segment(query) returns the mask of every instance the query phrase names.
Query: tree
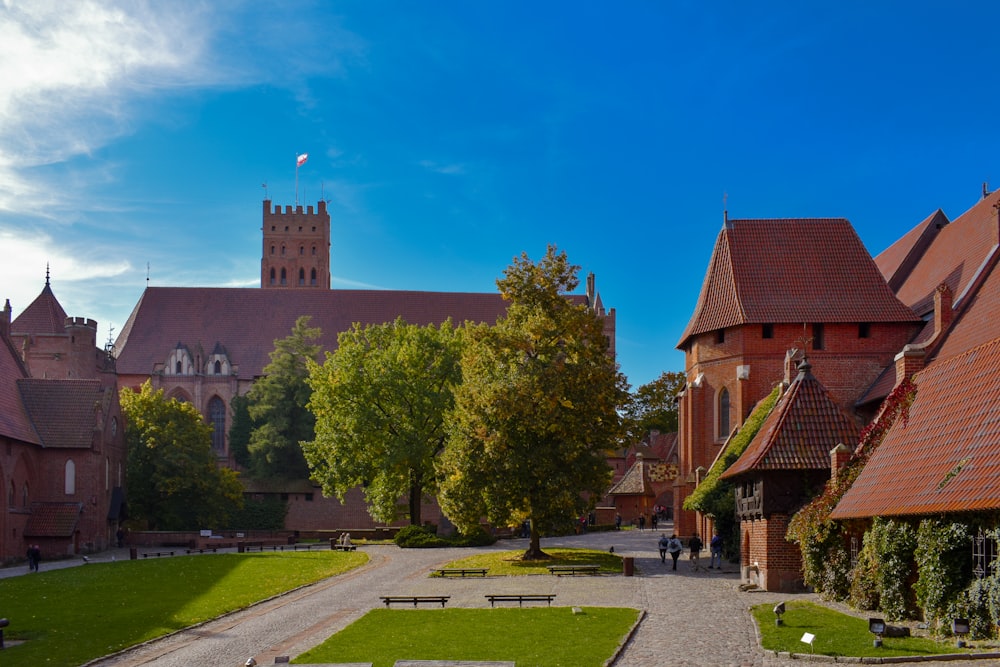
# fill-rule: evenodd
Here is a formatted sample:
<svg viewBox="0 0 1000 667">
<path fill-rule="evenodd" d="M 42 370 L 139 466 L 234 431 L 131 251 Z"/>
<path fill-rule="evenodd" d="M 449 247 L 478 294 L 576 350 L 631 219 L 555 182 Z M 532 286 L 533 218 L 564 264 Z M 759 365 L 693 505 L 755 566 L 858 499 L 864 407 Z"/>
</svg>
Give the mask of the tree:
<svg viewBox="0 0 1000 667">
<path fill-rule="evenodd" d="M 653 430 L 663 433 L 677 432 L 678 421 L 675 397 L 686 385 L 686 375 L 682 372 L 664 372 L 656 380 L 641 386 L 633 393 L 626 412 L 630 434 L 630 443 L 640 440 Z"/>
<path fill-rule="evenodd" d="M 254 383 L 247 395 L 249 414 L 253 422 L 248 448 L 251 474 L 256 478 L 302 479 L 310 476 L 300 443 L 314 439 L 315 418 L 307 407 L 312 391 L 306 380 L 308 373 L 307 362 L 317 360 L 321 346 L 315 342 L 320 336 L 320 328 L 309 328 L 310 316 L 302 316 L 297 319 L 290 335 L 275 342 L 275 349 L 270 354 L 271 362 L 263 368 L 264 376 Z"/>
<path fill-rule="evenodd" d="M 441 505 L 447 516 L 466 533 L 477 525 L 483 516 L 495 524 L 516 525 L 527 519 L 532 531 L 524 559 L 547 558 L 538 545 L 541 532 L 555 530 L 585 512 L 593 498 L 606 492 L 612 472 L 605 459 L 622 436 L 619 410 L 627 399 L 627 383 L 610 354 L 601 319 L 586 306 L 574 304 L 566 295 L 576 287 L 579 267 L 570 265 L 565 254 L 550 245 L 544 258 L 536 264 L 523 253 L 496 283 L 503 297 L 510 302 L 506 316 L 494 326 L 473 328 L 462 358 L 463 383 L 456 388 L 455 407 L 449 420 L 449 441 L 441 460 Z"/>
<path fill-rule="evenodd" d="M 192 404 L 164 398 L 162 390 L 154 391 L 148 380 L 137 392 L 124 387 L 120 393 L 122 410 L 126 420 L 127 466 L 126 472 L 129 491 L 129 509 L 133 518 L 144 519 L 150 528 L 156 530 L 187 530 L 225 525 L 229 516 L 242 506 L 242 488 L 235 471 L 217 467 L 211 444 L 212 426 L 204 422 L 199 412 Z"/>
<path fill-rule="evenodd" d="M 363 485 L 371 516 L 386 523 L 396 520 L 398 498 L 407 495 L 409 523 L 420 526 L 422 496 L 437 493 L 434 461 L 445 445 L 444 418 L 453 403 L 452 389 L 460 380 L 461 329 L 454 329 L 449 321 L 439 326 L 416 327 L 398 319 L 392 323 L 353 328 L 339 335 L 337 351 L 327 354 L 324 364 L 311 363 L 308 382 L 314 392 L 309 405 L 316 417 L 316 438 L 303 446 L 314 479 L 322 482 L 324 493 L 343 499 L 348 490 Z"/>
</svg>

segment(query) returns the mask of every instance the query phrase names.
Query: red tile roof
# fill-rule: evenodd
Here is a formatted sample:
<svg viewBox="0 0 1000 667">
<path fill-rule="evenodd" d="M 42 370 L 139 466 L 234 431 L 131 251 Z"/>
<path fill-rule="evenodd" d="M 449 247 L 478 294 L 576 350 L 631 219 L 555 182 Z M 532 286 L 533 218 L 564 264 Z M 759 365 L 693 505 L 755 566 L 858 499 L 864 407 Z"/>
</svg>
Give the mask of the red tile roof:
<svg viewBox="0 0 1000 667">
<path fill-rule="evenodd" d="M 54 501 L 44 503 L 31 503 L 31 512 L 23 533 L 25 537 L 71 537 L 74 533 L 83 507 L 82 503 L 74 502 L 59 503 Z"/>
<path fill-rule="evenodd" d="M 831 464 L 829 452 L 841 442 L 853 448 L 858 442 L 858 428 L 854 421 L 845 415 L 811 371 L 811 365 L 805 362 L 799 365 L 799 373 L 778 401 L 745 451 L 721 476 L 727 478 L 757 470 L 814 470 L 829 469 Z"/>
<path fill-rule="evenodd" d="M 325 350 L 336 350 L 338 333 L 349 329 L 353 323 L 378 324 L 394 321 L 398 316 L 415 325 L 439 324 L 450 317 L 456 325 L 469 321 L 491 324 L 506 313 L 507 304 L 498 293 L 476 293 L 352 290 L 151 287 L 146 289 L 116 341 L 118 373 L 125 375 L 150 375 L 156 364 L 162 363 L 179 342 L 191 349 L 212 350 L 218 342 L 224 345 L 241 378 L 251 379 L 261 374 L 276 341 L 289 336 L 297 318 L 303 315 L 313 316 L 310 325 L 322 329 L 321 344 Z M 570 298 L 582 303 L 587 297 L 579 295 Z"/>
<path fill-rule="evenodd" d="M 946 359 L 993 340 L 1000 332 L 998 321 L 1000 314 L 1000 269 L 995 264 L 988 267 L 982 277 L 982 282 L 966 299 L 939 349 L 935 353 L 935 359 Z"/>
<path fill-rule="evenodd" d="M 67 317 L 66 313 L 54 295 L 46 278 L 46 283 L 40 295 L 11 322 L 11 332 L 15 334 L 57 334 L 65 333 L 65 321 Z"/>
<path fill-rule="evenodd" d="M 88 449 L 92 446 L 97 420 L 97 409 L 105 399 L 105 392 L 112 389 L 102 389 L 99 380 L 67 379 L 46 379 L 26 378 L 17 381 L 23 404 L 40 438 L 42 445 L 47 448 L 75 448 Z"/>
<path fill-rule="evenodd" d="M 917 391 L 906 422 L 896 421 L 874 452 L 850 490 L 844 495 L 831 516 L 837 519 L 877 516 L 920 515 L 1000 509 L 1000 337 L 957 356 L 935 362 L 914 377 Z"/>
<path fill-rule="evenodd" d="M 40 444 L 40 439 L 31 422 L 23 404 L 17 382 L 27 376 L 27 372 L 9 340 L 0 333 L 0 436 L 33 444 Z"/>
<path fill-rule="evenodd" d="M 939 209 L 877 256 L 875 261 L 880 270 L 891 289 L 895 290 L 899 288 L 915 265 L 932 242 L 941 228 L 950 223 L 942 211 Z"/>
<path fill-rule="evenodd" d="M 649 467 L 657 462 L 647 460 L 643 457 L 637 457 L 635 462 L 618 482 L 612 486 L 606 495 L 641 495 L 650 496 L 655 495 L 649 476 Z"/>
<path fill-rule="evenodd" d="M 691 336 L 723 328 L 752 323 L 860 322 L 911 322 L 919 319 L 895 297 L 849 222 L 843 219 L 784 219 L 780 220 L 729 220 L 720 232 L 695 310 L 678 346 L 683 347 Z"/>
<path fill-rule="evenodd" d="M 1000 232 L 996 207 L 1000 202 L 1000 192 L 994 192 L 985 197 L 968 211 L 939 230 L 916 264 L 907 275 L 896 292 L 901 301 L 922 315 L 932 311 L 935 289 L 942 283 L 947 283 L 955 297 L 955 305 L 959 306 L 964 293 L 998 243 Z"/>
</svg>

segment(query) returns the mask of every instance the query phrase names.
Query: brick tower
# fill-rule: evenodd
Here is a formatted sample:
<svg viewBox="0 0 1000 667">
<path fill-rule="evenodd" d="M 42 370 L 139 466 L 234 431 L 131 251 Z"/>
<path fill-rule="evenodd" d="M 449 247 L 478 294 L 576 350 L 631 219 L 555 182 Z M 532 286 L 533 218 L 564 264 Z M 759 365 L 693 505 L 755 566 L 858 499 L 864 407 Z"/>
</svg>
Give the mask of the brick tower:
<svg viewBox="0 0 1000 667">
<path fill-rule="evenodd" d="M 315 211 L 313 206 L 285 206 L 283 212 L 280 205 L 272 207 L 271 200 L 265 199 L 263 203 L 263 242 L 261 268 L 261 288 L 299 288 L 330 289 L 330 220 L 325 201 L 319 201 Z"/>
</svg>

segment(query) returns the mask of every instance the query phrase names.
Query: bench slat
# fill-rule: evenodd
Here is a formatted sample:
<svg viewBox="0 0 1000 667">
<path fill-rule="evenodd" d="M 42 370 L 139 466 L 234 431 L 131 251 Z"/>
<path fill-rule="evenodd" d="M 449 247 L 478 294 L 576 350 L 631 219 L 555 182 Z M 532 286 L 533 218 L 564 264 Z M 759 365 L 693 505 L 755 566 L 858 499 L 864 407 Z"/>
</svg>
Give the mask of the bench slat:
<svg viewBox="0 0 1000 667">
<path fill-rule="evenodd" d="M 415 608 L 420 603 L 440 603 L 443 608 L 451 596 L 379 596 L 387 608 L 393 603 L 412 603 Z"/>
<path fill-rule="evenodd" d="M 517 601 L 521 607 L 523 603 L 533 601 L 537 602 L 546 601 L 551 607 L 551 602 L 557 596 L 554 594 L 496 594 L 483 596 L 489 600 L 492 608 L 495 602 L 512 601 Z"/>
</svg>

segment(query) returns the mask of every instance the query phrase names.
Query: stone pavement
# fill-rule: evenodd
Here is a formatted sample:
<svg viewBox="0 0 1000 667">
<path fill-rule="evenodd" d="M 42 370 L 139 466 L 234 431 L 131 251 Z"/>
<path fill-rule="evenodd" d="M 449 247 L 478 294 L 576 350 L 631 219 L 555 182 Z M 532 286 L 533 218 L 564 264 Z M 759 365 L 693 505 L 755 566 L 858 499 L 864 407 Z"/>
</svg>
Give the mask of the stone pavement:
<svg viewBox="0 0 1000 667">
<path fill-rule="evenodd" d="M 783 667 L 804 662 L 767 654 L 758 647 L 755 626 L 748 612 L 750 605 L 796 599 L 816 599 L 810 595 L 781 595 L 763 592 L 740 592 L 738 567 L 727 563 L 723 570 L 693 571 L 685 555 L 674 572 L 659 560 L 656 543 L 662 530 L 599 532 L 543 540 L 543 548 L 561 546 L 609 549 L 635 560 L 635 576 L 553 576 L 429 578 L 429 570 L 469 554 L 469 549 L 424 549 L 402 550 L 390 545 L 361 547 L 372 558 L 366 566 L 122 653 L 89 663 L 93 667 L 192 667 L 237 667 L 253 656 L 261 667 L 283 656 L 297 656 L 381 604 L 379 595 L 450 595 L 449 607 L 487 607 L 485 593 L 555 593 L 557 606 L 621 606 L 644 610 L 645 614 L 612 667 L 684 667 L 688 666 Z M 117 550 L 91 557 L 91 562 L 127 559 L 128 550 Z M 507 550 L 524 548 L 526 540 L 504 540 L 486 549 Z M 83 564 L 83 559 L 43 563 L 42 570 Z M 0 577 L 27 574 L 27 566 L 0 570 Z M 962 666 L 997 664 L 996 660 L 961 661 Z"/>
</svg>

